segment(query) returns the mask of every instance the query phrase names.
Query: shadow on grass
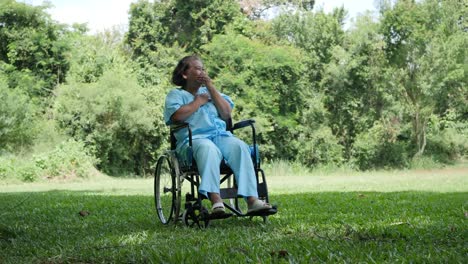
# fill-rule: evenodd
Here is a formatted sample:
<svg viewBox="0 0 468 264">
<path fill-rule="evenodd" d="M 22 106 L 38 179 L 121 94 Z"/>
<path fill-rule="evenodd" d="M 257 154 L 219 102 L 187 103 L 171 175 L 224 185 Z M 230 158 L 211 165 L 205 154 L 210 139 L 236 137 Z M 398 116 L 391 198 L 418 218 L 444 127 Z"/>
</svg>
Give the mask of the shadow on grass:
<svg viewBox="0 0 468 264">
<path fill-rule="evenodd" d="M 154 209 L 153 196 L 104 195 L 94 191 L 49 191 L 29 193 L 0 193 L 0 259 L 5 263 L 45 262 L 50 263 L 73 263 L 134 262 L 138 263 L 183 262 L 197 263 L 202 262 L 279 262 L 284 261 L 300 263 L 307 262 L 354 262 L 358 261 L 401 262 L 411 261 L 420 262 L 463 262 L 468 256 L 466 244 L 468 226 L 465 214 L 467 209 L 467 193 L 396 192 L 392 193 L 364 192 L 333 192 L 285 195 L 271 195 L 271 201 L 279 206 L 279 213 L 269 218 L 267 224 L 260 218 L 233 218 L 213 221 L 208 229 L 188 228 L 181 225 L 160 225 Z"/>
</svg>

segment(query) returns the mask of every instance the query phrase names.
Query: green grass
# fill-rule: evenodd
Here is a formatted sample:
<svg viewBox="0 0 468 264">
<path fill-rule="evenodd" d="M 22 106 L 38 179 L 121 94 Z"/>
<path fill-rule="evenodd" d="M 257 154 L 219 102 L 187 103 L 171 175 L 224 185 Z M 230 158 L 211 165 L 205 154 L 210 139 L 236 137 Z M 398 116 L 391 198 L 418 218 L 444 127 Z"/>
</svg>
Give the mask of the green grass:
<svg viewBox="0 0 468 264">
<path fill-rule="evenodd" d="M 39 183 L 15 185 L 0 185 L 0 263 L 314 263 L 318 262 L 381 263 L 465 263 L 468 258 L 468 219 L 466 215 L 468 211 L 468 168 L 446 170 L 385 172 L 303 176 L 276 176 L 268 178 L 270 189 L 270 200 L 279 206 L 279 212 L 264 223 L 261 218 L 235 218 L 213 221 L 207 229 L 190 228 L 180 225 L 164 226 L 160 224 L 154 211 L 151 179 L 103 179 L 70 183 Z M 78 215 L 81 210 L 89 212 L 87 216 Z"/>
</svg>

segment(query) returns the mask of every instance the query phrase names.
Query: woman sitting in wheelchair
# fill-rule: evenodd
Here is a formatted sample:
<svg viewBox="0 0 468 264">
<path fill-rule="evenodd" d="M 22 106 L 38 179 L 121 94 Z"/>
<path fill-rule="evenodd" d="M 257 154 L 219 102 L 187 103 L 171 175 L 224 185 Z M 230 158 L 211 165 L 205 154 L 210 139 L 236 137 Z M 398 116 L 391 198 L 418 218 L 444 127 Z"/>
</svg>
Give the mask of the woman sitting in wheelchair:
<svg viewBox="0 0 468 264">
<path fill-rule="evenodd" d="M 249 213 L 253 213 L 271 209 L 271 205 L 258 199 L 256 176 L 250 153 L 249 146 L 244 142 L 233 135 L 230 131 L 226 131 L 226 121 L 231 118 L 231 112 L 234 105 L 230 97 L 218 91 L 206 73 L 201 59 L 196 56 L 187 56 L 179 61 L 173 72 L 172 82 L 181 88 L 172 89 L 168 94 L 165 103 L 164 119 L 167 125 L 184 122 L 188 123 L 192 131 L 192 143 L 193 157 L 196 162 L 201 178 L 199 192 L 211 201 L 213 214 L 225 214 L 225 208 L 220 193 L 220 165 L 223 158 L 234 173 L 238 188 L 238 195 L 246 198 Z M 188 147 L 188 131 L 180 130 L 175 133 L 177 144 L 176 150 L 180 152 Z"/>
</svg>

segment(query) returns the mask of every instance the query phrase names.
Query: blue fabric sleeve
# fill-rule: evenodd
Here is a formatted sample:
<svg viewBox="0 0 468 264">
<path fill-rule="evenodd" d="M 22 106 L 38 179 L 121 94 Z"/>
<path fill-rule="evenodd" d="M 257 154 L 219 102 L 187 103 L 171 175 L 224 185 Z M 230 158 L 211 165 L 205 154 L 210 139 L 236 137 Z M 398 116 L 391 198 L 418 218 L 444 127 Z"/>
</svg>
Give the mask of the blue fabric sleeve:
<svg viewBox="0 0 468 264">
<path fill-rule="evenodd" d="M 232 110 L 234 107 L 234 103 L 230 97 L 222 93 L 221 92 L 221 96 L 230 104 Z"/>
<path fill-rule="evenodd" d="M 182 96 L 180 95 L 176 89 L 170 91 L 166 97 L 165 104 L 164 116 L 165 124 L 170 126 L 171 122 L 172 124 L 171 117 L 181 106 L 183 106 Z"/>
</svg>

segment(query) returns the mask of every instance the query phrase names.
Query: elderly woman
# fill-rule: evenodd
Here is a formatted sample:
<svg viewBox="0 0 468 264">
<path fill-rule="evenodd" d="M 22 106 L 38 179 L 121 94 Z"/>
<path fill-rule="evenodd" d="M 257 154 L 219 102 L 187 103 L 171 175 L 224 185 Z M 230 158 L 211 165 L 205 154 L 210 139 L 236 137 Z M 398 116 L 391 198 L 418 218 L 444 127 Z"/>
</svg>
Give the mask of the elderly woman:
<svg viewBox="0 0 468 264">
<path fill-rule="evenodd" d="M 173 72 L 172 82 L 179 87 L 172 90 L 168 93 L 165 103 L 164 119 L 167 125 L 183 122 L 188 122 L 192 130 L 193 157 L 196 162 L 201 178 L 201 183 L 199 187 L 199 192 L 210 199 L 212 206 L 212 213 L 221 214 L 226 211 L 220 193 L 220 165 L 223 158 L 234 173 L 238 186 L 238 195 L 246 198 L 248 206 L 248 213 L 271 209 L 271 205 L 258 199 L 256 177 L 250 154 L 250 150 L 246 143 L 236 137 L 230 132 L 226 130 L 226 120 L 231 119 L 231 112 L 234 105 L 230 97 L 219 92 L 207 74 L 200 58 L 196 56 L 187 56 L 180 60 Z M 180 153 L 188 148 L 188 132 L 180 130 L 175 135 L 177 142 L 177 152 Z"/>
</svg>

